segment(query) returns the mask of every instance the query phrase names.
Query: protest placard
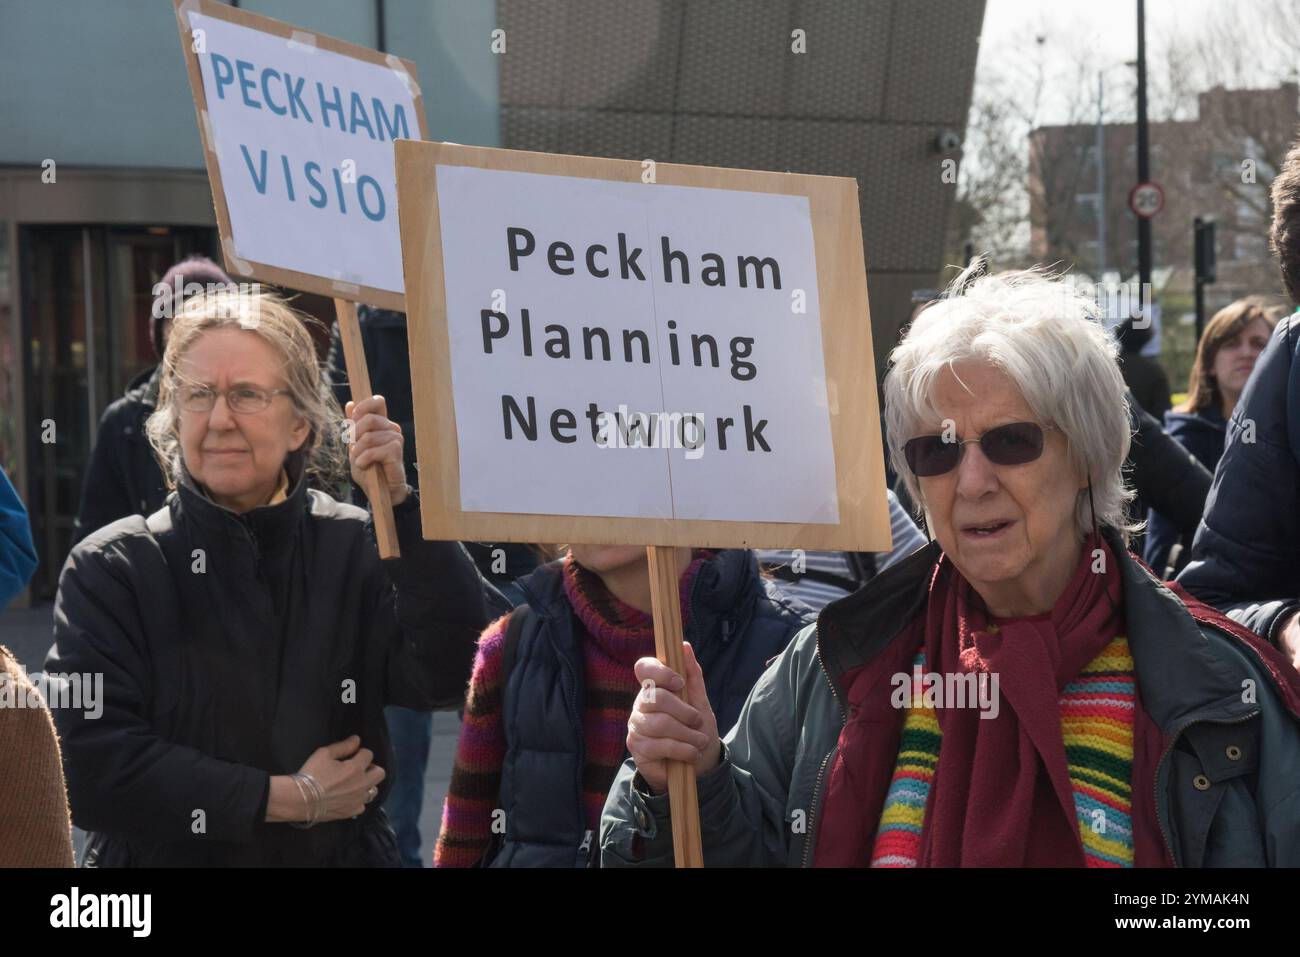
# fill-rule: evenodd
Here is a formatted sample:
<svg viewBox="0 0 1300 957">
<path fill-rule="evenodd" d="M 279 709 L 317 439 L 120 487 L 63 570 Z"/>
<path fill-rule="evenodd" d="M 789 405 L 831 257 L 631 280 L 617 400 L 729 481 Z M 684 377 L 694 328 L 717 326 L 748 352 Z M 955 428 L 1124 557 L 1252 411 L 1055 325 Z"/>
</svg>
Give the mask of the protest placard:
<svg viewBox="0 0 1300 957">
<path fill-rule="evenodd" d="M 176 10 L 228 270 L 234 276 L 255 278 L 299 290 L 400 310 L 404 307 L 393 161 L 394 140 L 427 136 L 421 93 L 410 62 L 209 0 L 176 0 Z"/>
<path fill-rule="evenodd" d="M 406 275 L 418 452 L 427 486 L 422 498 L 425 537 L 735 547 L 757 546 L 865 550 L 888 548 L 890 538 L 855 181 L 847 179 L 537 154 L 433 143 L 399 143 L 396 161 Z"/>
<path fill-rule="evenodd" d="M 226 267 L 232 276 L 255 279 L 334 298 L 353 400 L 369 396 L 370 388 L 355 306 L 358 301 L 396 310 L 405 309 L 392 148 L 396 139 L 427 136 L 421 92 L 411 62 L 209 0 L 175 0 L 175 8 L 202 140 Z M 389 493 L 378 467 L 367 468 L 364 486 L 373 507 L 379 552 L 385 558 L 399 555 Z"/>
<path fill-rule="evenodd" d="M 679 675 L 685 672 L 673 546 L 888 549 L 890 538 L 856 186 L 853 180 L 403 142 L 396 149 L 418 453 L 423 467 L 422 521 L 425 537 L 504 541 L 646 544 L 657 656 Z M 681 762 L 668 762 L 668 784 L 676 865 L 703 866 L 695 774 Z"/>
</svg>

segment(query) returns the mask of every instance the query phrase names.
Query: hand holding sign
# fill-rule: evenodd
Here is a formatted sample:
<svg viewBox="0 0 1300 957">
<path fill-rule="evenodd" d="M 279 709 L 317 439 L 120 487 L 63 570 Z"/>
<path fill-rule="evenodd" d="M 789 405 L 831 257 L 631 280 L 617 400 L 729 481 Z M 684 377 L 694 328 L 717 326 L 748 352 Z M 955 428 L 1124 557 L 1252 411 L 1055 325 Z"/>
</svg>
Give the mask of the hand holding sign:
<svg viewBox="0 0 1300 957">
<path fill-rule="evenodd" d="M 391 492 L 392 477 L 386 474 L 377 461 L 373 460 L 361 467 L 353 466 L 354 476 L 366 493 L 371 505 L 377 546 L 381 558 L 399 558 L 400 550 L 392 508 Z M 379 397 L 373 396 L 355 304 L 347 301 L 335 299 L 336 315 L 353 398 L 348 407 Z M 404 500 L 406 492 L 404 481 L 397 502 Z M 398 452 L 400 464 L 400 446 Z M 379 412 L 386 412 L 386 407 Z"/>
<path fill-rule="evenodd" d="M 363 487 L 367 480 L 366 470 L 373 466 L 377 467 L 389 491 L 393 506 L 402 503 L 408 494 L 403 461 L 404 438 L 400 426 L 386 417 L 386 400 L 377 395 L 356 402 L 350 401 L 346 404 L 345 413 L 354 424 L 353 438 L 349 446 L 349 459 L 353 481 Z"/>
<path fill-rule="evenodd" d="M 678 574 L 670 547 L 793 547 L 855 550 L 890 547 L 856 182 L 846 179 L 659 164 L 657 183 L 644 183 L 639 162 L 399 141 L 395 146 L 411 356 L 417 439 L 423 470 L 421 505 L 425 538 L 647 545 L 656 649 L 661 678 L 683 677 L 685 701 L 660 686 L 651 711 L 644 694 L 629 725 L 628 743 L 656 788 L 667 786 L 676 865 L 703 866 L 695 775 L 718 765 L 717 730 L 698 666 L 683 644 Z"/>
<path fill-rule="evenodd" d="M 643 779 L 654 793 L 664 793 L 668 787 L 668 761 L 677 761 L 692 765 L 697 776 L 707 773 L 720 764 L 720 737 L 715 716 L 708 700 L 702 670 L 689 643 L 682 642 L 686 676 L 680 676 L 656 658 L 641 658 L 635 665 L 636 677 L 642 688 L 636 699 L 628 725 L 627 748 Z"/>
<path fill-rule="evenodd" d="M 356 401 L 372 395 L 355 307 L 358 300 L 389 309 L 404 310 L 400 241 L 396 220 L 393 145 L 396 138 L 427 135 L 420 91 L 409 61 L 316 34 L 212 0 L 174 0 L 194 100 L 226 266 L 233 276 L 251 277 L 334 298 L 349 377 Z M 371 500 L 380 557 L 397 557 L 399 550 L 389 496 L 393 487 L 400 502 L 406 486 L 394 487 L 371 467 L 358 471 L 353 472 Z"/>
</svg>

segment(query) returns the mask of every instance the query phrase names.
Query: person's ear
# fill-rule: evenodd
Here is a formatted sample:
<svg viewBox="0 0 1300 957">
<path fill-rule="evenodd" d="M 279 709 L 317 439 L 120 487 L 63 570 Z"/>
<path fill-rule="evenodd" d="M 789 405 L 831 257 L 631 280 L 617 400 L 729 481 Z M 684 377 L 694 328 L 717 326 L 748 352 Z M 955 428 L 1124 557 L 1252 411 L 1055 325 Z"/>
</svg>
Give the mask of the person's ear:
<svg viewBox="0 0 1300 957">
<path fill-rule="evenodd" d="M 290 440 L 289 451 L 297 451 L 302 446 L 309 436 L 311 431 L 311 427 L 309 422 L 304 416 L 298 416 L 295 421 L 290 430 Z"/>
</svg>

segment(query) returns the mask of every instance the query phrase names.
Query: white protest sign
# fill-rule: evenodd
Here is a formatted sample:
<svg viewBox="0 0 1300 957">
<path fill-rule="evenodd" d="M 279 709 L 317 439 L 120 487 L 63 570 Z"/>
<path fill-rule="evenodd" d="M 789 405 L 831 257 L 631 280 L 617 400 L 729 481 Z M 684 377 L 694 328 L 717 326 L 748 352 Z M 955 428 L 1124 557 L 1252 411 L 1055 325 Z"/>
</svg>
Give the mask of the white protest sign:
<svg viewBox="0 0 1300 957">
<path fill-rule="evenodd" d="M 410 63 L 217 4 L 186 2 L 178 7 L 227 263 L 233 274 L 254 276 L 306 291 L 401 308 L 403 285 L 393 154 L 394 140 L 424 136 L 422 104 Z"/>
<path fill-rule="evenodd" d="M 658 182 L 641 181 L 641 163 L 404 141 L 396 149 L 425 537 L 528 541 L 875 549 L 888 547 L 889 535 L 856 185 L 848 179 L 658 164 Z"/>
<path fill-rule="evenodd" d="M 838 513 L 809 208 L 807 197 L 607 181 L 440 165 L 437 180 L 459 448 L 462 508 L 475 511 L 652 518 L 835 523 Z M 791 308 L 796 289 L 803 292 L 801 312 Z M 493 290 L 503 293 L 493 309 Z"/>
</svg>

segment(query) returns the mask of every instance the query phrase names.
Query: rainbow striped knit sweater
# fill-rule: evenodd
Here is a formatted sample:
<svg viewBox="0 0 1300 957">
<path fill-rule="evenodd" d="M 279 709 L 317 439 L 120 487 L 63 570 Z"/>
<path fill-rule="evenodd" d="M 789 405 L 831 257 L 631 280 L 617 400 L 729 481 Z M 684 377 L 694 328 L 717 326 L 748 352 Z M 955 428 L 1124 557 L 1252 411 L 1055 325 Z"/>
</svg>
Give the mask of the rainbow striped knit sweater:
<svg viewBox="0 0 1300 957">
<path fill-rule="evenodd" d="M 1116 637 L 1063 691 L 1060 700 L 1061 724 L 1079 831 L 1087 867 L 1132 867 L 1134 858 L 1131 811 L 1131 793 L 1135 689 L 1132 657 L 1125 636 Z M 934 709 L 917 705 L 921 699 L 914 693 L 914 706 L 907 709 L 900 740 L 899 753 L 880 820 L 871 857 L 871 867 L 909 868 L 918 864 L 925 813 L 939 755 L 942 735 Z M 918 654 L 914 663 L 924 671 L 924 654 Z"/>
</svg>

